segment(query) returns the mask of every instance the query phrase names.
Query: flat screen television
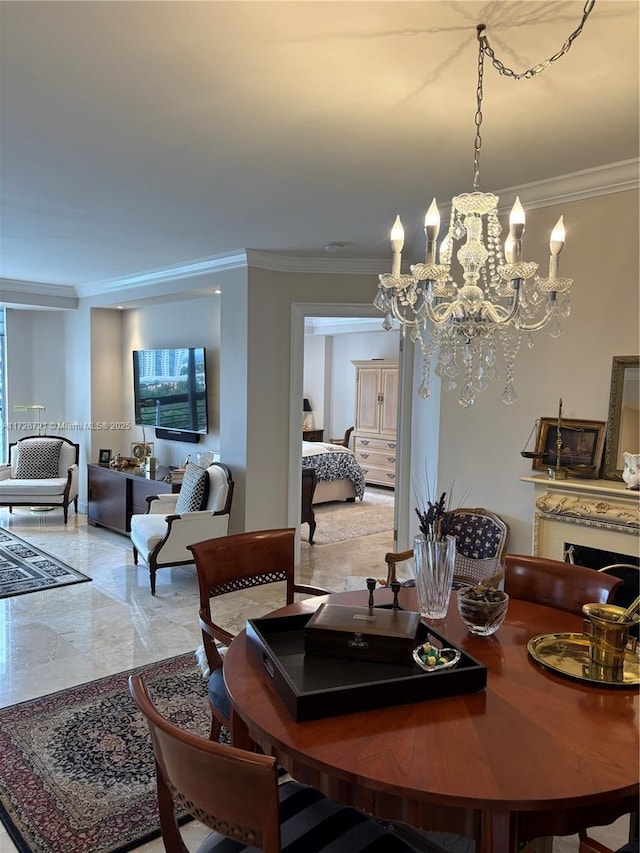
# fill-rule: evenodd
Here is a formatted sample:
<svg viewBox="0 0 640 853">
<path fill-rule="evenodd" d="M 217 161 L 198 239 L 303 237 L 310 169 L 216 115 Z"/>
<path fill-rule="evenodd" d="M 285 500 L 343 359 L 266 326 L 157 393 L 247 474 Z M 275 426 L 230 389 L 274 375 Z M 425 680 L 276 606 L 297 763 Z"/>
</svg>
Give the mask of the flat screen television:
<svg viewBox="0 0 640 853">
<path fill-rule="evenodd" d="M 208 423 L 205 348 L 191 348 L 139 350 L 133 352 L 135 424 L 171 431 L 202 434 L 207 432 Z"/>
</svg>

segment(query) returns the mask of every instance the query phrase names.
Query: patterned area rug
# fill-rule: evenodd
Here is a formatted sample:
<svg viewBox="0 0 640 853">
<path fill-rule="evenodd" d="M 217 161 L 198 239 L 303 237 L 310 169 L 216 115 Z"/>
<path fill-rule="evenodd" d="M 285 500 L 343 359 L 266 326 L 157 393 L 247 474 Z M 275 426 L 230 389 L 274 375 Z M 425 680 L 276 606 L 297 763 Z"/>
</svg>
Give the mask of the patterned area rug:
<svg viewBox="0 0 640 853">
<path fill-rule="evenodd" d="M 314 545 L 323 545 L 392 530 L 394 521 L 394 493 L 383 490 L 376 491 L 368 486 L 363 499 L 352 503 L 339 501 L 314 506 L 315 519 L 317 525 L 314 537 Z M 302 539 L 308 542 L 308 528 L 306 524 L 302 526 Z"/>
<path fill-rule="evenodd" d="M 0 527 L 0 599 L 32 592 L 91 580 L 91 578 L 70 567 L 65 563 L 33 546 L 4 529 Z"/>
<path fill-rule="evenodd" d="M 143 672 L 153 698 L 162 713 L 183 728 L 208 737 L 210 721 L 206 684 L 196 664 L 193 652 L 0 710 L 0 817 L 20 853 L 124 853 L 159 835 L 153 753 L 145 720 L 129 695 L 127 679 L 131 672 Z"/>
</svg>

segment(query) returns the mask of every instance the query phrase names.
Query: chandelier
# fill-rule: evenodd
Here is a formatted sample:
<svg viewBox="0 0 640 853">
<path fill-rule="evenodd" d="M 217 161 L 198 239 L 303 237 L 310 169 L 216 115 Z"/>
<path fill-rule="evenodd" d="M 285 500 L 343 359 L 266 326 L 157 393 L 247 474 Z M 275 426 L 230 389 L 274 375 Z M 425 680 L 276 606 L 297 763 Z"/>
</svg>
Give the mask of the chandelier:
<svg viewBox="0 0 640 853">
<path fill-rule="evenodd" d="M 391 231 L 392 272 L 381 274 L 374 306 L 385 314 L 383 329 L 392 329 L 394 320 L 401 324 L 402 333 L 420 346 L 423 358 L 423 377 L 417 393 L 424 398 L 430 395 L 431 361 L 437 350 L 436 373 L 448 391 L 459 389 L 459 403 L 464 407 L 472 406 L 477 395 L 498 375 L 498 347 L 502 348 L 507 376 L 501 400 L 508 405 L 517 399 L 514 383 L 515 361 L 524 333 L 533 347 L 533 332 L 546 328 L 554 339 L 562 333 L 561 319 L 569 316 L 572 279 L 559 277 L 559 256 L 566 239 L 562 216 L 551 231 L 548 276 L 537 276 L 538 264 L 523 259 L 523 238 L 526 215 L 518 197 L 510 213 L 508 234 L 503 245 L 497 195 L 479 191 L 484 59 L 487 55 L 500 74 L 517 79 L 533 77 L 566 53 L 583 28 L 596 0 L 585 2 L 581 23 L 555 55 L 523 73 L 516 73 L 497 59 L 488 41 L 483 24 L 477 26 L 478 52 L 477 107 L 475 117 L 473 191 L 453 197 L 448 229 L 438 248 L 437 241 L 440 229 L 440 215 L 434 198 L 425 218 L 426 251 L 425 262 L 412 265 L 409 273 L 401 273 L 401 257 L 405 234 L 398 215 Z M 455 257 L 461 269 L 452 266 Z"/>
</svg>

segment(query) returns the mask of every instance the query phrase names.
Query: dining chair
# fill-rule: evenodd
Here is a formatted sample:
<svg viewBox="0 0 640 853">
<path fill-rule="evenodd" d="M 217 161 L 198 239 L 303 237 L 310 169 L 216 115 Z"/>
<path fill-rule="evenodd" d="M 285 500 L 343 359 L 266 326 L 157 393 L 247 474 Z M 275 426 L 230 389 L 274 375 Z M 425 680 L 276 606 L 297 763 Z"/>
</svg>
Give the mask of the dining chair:
<svg viewBox="0 0 640 853">
<path fill-rule="evenodd" d="M 587 834 L 585 830 L 579 831 L 579 848 L 578 853 L 640 853 L 640 843 L 638 839 L 634 839 L 615 851 L 607 846 L 591 838 Z"/>
<path fill-rule="evenodd" d="M 295 528 L 284 528 L 248 532 L 210 539 L 188 546 L 194 557 L 199 585 L 199 623 L 202 630 L 204 649 L 209 671 L 208 691 L 212 715 L 211 738 L 218 741 L 221 726 L 231 729 L 231 705 L 223 680 L 223 652 L 235 637 L 231 632 L 213 620 L 211 600 L 225 594 L 276 582 L 286 582 L 286 588 L 283 605 L 293 603 L 295 593 L 302 593 L 308 596 L 329 594 L 329 590 L 296 583 L 294 579 L 295 555 L 294 548 Z"/>
<path fill-rule="evenodd" d="M 155 756 L 157 797 L 162 838 L 167 853 L 187 853 L 187 848 L 182 840 L 176 806 L 212 830 L 198 848 L 198 853 L 237 853 L 258 848 L 265 853 L 291 853 L 302 850 L 309 853 L 330 849 L 334 853 L 364 853 L 373 849 L 393 853 L 411 853 L 414 849 L 374 819 L 355 809 L 332 801 L 312 787 L 290 780 L 278 784 L 278 772 L 275 758 L 221 744 L 180 729 L 160 714 L 153 702 L 144 679 L 138 674 L 129 677 L 129 689 L 136 704 L 146 719 Z"/>
<path fill-rule="evenodd" d="M 626 608 L 636 599 L 639 593 L 640 585 L 640 566 L 632 564 L 620 563 L 614 563 L 598 570 L 603 573 L 618 578 L 623 582 L 620 586 L 616 588 L 615 594 L 611 603 Z"/>
<path fill-rule="evenodd" d="M 618 578 L 586 567 L 541 557 L 515 554 L 506 554 L 504 559 L 505 565 L 505 575 L 504 590 L 512 598 L 528 601 L 582 615 L 582 605 L 588 603 L 609 603 L 613 600 L 616 590 L 624 582 Z"/>
<path fill-rule="evenodd" d="M 501 565 L 503 556 L 508 546 L 510 531 L 508 524 L 497 514 L 484 508 L 468 508 L 462 507 L 451 511 L 446 532 L 456 538 L 456 555 L 454 573 L 454 582 L 476 584 L 494 577 L 502 571 Z M 387 586 L 396 578 L 399 563 L 406 563 L 404 574 L 410 577 L 415 575 L 415 568 L 413 564 L 413 549 L 401 552 L 390 552 L 385 555 L 387 566 Z"/>
</svg>

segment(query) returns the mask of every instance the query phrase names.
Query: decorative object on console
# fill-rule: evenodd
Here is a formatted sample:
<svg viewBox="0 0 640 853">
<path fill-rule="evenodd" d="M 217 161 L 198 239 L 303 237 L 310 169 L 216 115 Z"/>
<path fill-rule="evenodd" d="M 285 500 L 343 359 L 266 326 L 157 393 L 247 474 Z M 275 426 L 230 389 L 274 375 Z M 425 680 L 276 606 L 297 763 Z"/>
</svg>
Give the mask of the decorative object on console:
<svg viewBox="0 0 640 853">
<path fill-rule="evenodd" d="M 636 454 L 623 452 L 624 466 L 622 477 L 626 484 L 628 489 L 635 490 L 640 490 L 640 454 Z"/>
<path fill-rule="evenodd" d="M 533 77 L 564 55 L 582 30 L 594 4 L 587 2 L 580 24 L 554 56 L 521 73 L 516 73 L 498 60 L 489 44 L 484 23 L 477 26 L 478 53 L 473 174 L 473 192 L 455 196 L 452 201 L 449 227 L 436 258 L 436 243 L 440 227 L 440 216 L 434 199 L 424 220 L 427 242 L 425 263 L 412 265 L 409 274 L 401 274 L 401 253 L 404 243 L 404 231 L 398 215 L 391 232 L 393 259 L 391 273 L 381 274 L 374 304 L 385 316 L 383 327 L 391 330 L 394 319 L 400 323 L 404 334 L 419 345 L 423 356 L 423 379 L 417 393 L 426 399 L 430 394 L 431 358 L 439 348 L 438 369 L 444 387 L 451 391 L 459 386 L 458 373 L 463 370 L 463 382 L 458 402 L 465 407 L 472 405 L 478 392 L 485 390 L 489 380 L 497 376 L 497 343 L 501 340 L 506 364 L 506 382 L 502 397 L 506 405 L 518 399 L 513 383 L 515 363 L 523 332 L 531 333 L 547 326 L 552 338 L 562 333 L 561 319 L 570 313 L 569 291 L 573 280 L 558 277 L 558 262 L 565 238 L 563 219 L 559 219 L 551 233 L 548 277 L 534 276 L 539 266 L 522 259 L 522 239 L 525 228 L 525 215 L 518 196 L 511 212 L 509 234 L 503 248 L 500 239 L 502 229 L 498 219 L 498 196 L 479 192 L 484 60 L 487 56 L 500 74 L 517 79 Z M 455 283 L 452 262 L 454 254 L 462 267 L 463 283 Z M 455 254 L 454 244 L 466 238 L 465 242 Z"/>
<path fill-rule="evenodd" d="M 99 449 L 99 465 L 109 465 L 111 460 L 111 453 L 112 453 L 111 449 Z"/>
<path fill-rule="evenodd" d="M 562 399 L 560 405 L 558 418 L 540 418 L 535 454 L 532 464 L 532 470 L 547 470 L 551 479 L 562 479 L 567 478 L 552 472 L 565 469 L 568 475 L 597 480 L 601 466 L 605 436 L 605 422 L 589 420 L 562 419 Z"/>
<path fill-rule="evenodd" d="M 154 443 L 144 442 L 135 442 L 131 444 L 131 458 L 139 462 L 140 462 L 147 457 L 152 456 L 154 451 Z"/>
</svg>

